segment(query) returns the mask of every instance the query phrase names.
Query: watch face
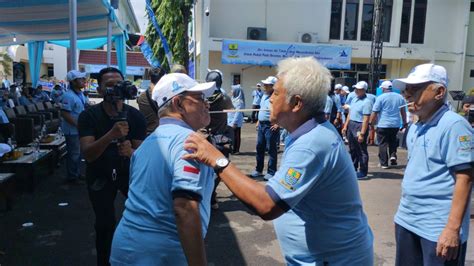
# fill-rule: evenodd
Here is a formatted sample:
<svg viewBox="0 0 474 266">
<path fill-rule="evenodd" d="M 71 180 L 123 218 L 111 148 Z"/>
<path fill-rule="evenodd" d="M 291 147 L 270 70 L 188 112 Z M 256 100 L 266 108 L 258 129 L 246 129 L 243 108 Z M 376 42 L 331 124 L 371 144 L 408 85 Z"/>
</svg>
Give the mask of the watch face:
<svg viewBox="0 0 474 266">
<path fill-rule="evenodd" d="M 217 166 L 221 167 L 225 167 L 229 162 L 227 158 L 218 158 L 216 162 Z"/>
</svg>

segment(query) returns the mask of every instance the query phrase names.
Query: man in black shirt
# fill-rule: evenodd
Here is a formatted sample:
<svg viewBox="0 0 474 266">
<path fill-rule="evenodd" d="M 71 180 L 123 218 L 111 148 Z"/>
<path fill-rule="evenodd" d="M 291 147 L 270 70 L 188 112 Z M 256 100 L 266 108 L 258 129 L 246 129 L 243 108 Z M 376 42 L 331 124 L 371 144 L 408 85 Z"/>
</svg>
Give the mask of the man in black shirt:
<svg viewBox="0 0 474 266">
<path fill-rule="evenodd" d="M 97 265 L 109 265 L 110 250 L 116 222 L 115 217 L 114 202 L 118 189 L 127 197 L 128 188 L 130 157 L 144 139 L 146 135 L 146 121 L 142 114 L 134 108 L 125 104 L 122 99 L 112 101 L 104 99 L 101 103 L 93 106 L 81 113 L 78 123 L 81 151 L 87 162 L 86 175 L 88 192 L 95 214 Z M 103 98 L 108 87 L 112 88 L 119 82 L 123 80 L 123 75 L 118 69 L 110 67 L 101 70 L 98 79 L 99 87 L 98 91 Z"/>
</svg>

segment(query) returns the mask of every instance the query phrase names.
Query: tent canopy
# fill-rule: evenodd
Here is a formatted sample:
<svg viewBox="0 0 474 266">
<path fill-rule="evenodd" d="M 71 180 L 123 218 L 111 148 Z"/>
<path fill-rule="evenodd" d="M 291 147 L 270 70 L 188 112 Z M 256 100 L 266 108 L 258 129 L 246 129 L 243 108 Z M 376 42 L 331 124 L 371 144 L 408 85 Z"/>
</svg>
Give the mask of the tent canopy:
<svg viewBox="0 0 474 266">
<path fill-rule="evenodd" d="M 69 28 L 69 0 L 24 0 L 6 1 L 0 0 L 0 46 L 14 45 L 36 41 L 69 40 L 70 35 Z M 124 33 L 125 29 L 116 18 L 114 11 L 107 0 L 77 0 L 77 40 L 102 37 L 107 36 L 107 19 L 109 16 L 113 22 L 112 35 L 119 35 Z"/>
</svg>

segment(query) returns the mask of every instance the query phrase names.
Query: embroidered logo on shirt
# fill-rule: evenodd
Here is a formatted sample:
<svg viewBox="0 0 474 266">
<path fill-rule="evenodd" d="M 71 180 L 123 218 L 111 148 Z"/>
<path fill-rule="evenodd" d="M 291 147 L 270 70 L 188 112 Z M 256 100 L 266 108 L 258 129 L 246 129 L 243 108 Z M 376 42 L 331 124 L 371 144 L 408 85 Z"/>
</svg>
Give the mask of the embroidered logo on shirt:
<svg viewBox="0 0 474 266">
<path fill-rule="evenodd" d="M 197 178 L 199 176 L 200 170 L 197 168 L 190 166 L 185 166 L 184 165 L 183 170 L 184 175 L 185 175 L 189 177 L 195 177 Z"/>
<path fill-rule="evenodd" d="M 460 147 L 458 151 L 470 151 L 472 149 L 471 136 L 467 135 L 463 135 L 465 136 L 459 136 L 458 140 L 459 140 Z"/>
<path fill-rule="evenodd" d="M 280 184 L 282 185 L 289 190 L 294 191 L 295 189 L 294 185 L 298 182 L 301 176 L 301 172 L 298 171 L 293 168 L 289 168 L 285 176 L 285 178 L 280 180 Z"/>
</svg>

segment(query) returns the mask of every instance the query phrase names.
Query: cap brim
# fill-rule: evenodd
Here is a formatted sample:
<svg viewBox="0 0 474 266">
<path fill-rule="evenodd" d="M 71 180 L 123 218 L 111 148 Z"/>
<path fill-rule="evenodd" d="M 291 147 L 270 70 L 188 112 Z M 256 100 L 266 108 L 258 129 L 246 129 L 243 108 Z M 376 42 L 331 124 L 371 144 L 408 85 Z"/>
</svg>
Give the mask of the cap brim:
<svg viewBox="0 0 474 266">
<path fill-rule="evenodd" d="M 216 89 L 216 87 L 215 82 L 208 82 L 204 83 L 201 83 L 191 88 L 186 90 L 186 91 L 193 92 L 202 92 L 206 98 L 210 97 Z"/>
<path fill-rule="evenodd" d="M 392 81 L 392 87 L 398 89 L 402 91 L 405 90 L 406 86 L 406 84 L 419 84 L 428 82 L 431 80 L 425 80 L 409 78 L 404 78 L 400 79 L 396 79 Z"/>
</svg>

